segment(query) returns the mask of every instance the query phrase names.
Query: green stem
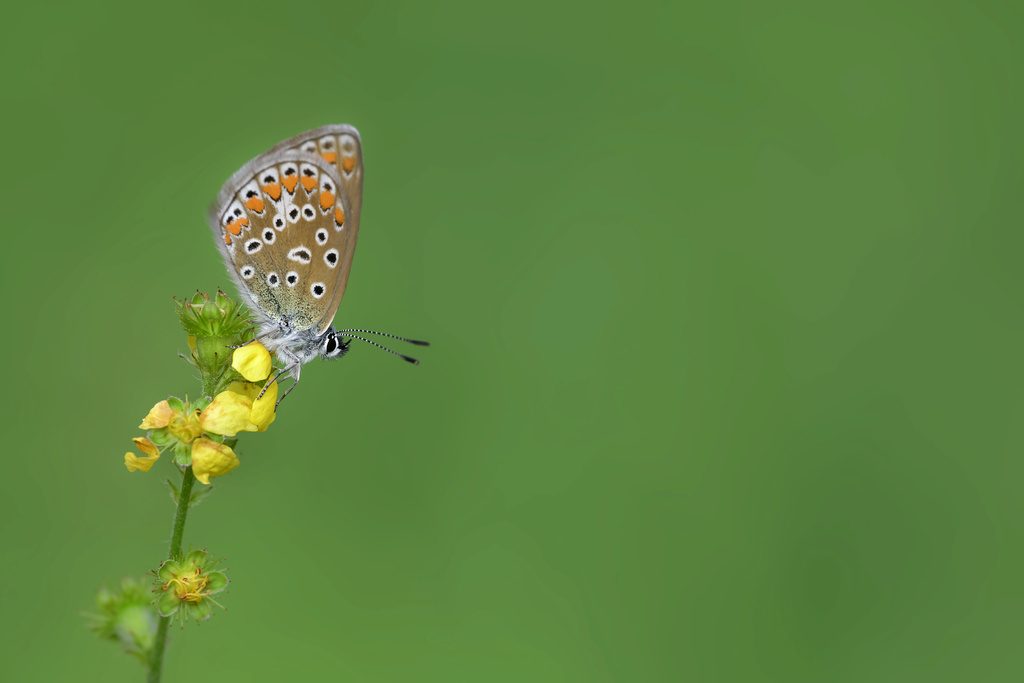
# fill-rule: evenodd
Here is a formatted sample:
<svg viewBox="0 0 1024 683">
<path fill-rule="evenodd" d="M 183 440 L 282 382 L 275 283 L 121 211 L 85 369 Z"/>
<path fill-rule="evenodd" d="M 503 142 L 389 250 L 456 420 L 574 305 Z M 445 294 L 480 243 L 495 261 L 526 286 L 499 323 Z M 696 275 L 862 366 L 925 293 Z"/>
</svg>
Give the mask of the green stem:
<svg viewBox="0 0 1024 683">
<path fill-rule="evenodd" d="M 175 516 L 170 547 L 169 556 L 172 559 L 180 555 L 183 535 L 193 484 L 195 480 L 191 466 L 185 469 L 178 499 L 178 504 Z M 160 617 L 153 651 L 150 660 L 147 683 L 159 683 L 162 670 L 162 663 L 167 637 L 167 630 L 171 617 Z"/>
</svg>

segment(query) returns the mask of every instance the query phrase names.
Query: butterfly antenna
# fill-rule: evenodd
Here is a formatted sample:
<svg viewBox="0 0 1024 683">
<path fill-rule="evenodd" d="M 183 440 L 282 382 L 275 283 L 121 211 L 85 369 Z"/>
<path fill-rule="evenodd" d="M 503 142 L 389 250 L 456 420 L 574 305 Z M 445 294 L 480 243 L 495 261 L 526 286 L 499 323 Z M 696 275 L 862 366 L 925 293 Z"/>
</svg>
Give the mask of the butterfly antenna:
<svg viewBox="0 0 1024 683">
<path fill-rule="evenodd" d="M 396 352 L 368 339 L 349 334 L 346 336 L 363 341 L 387 352 L 397 356 L 413 364 L 418 365 L 419 361 L 418 360 L 400 353 Z"/>
<path fill-rule="evenodd" d="M 347 329 L 345 330 L 337 330 L 338 333 L 348 333 L 353 332 L 378 335 L 403 341 L 416 345 L 425 346 L 430 346 L 429 342 L 414 340 L 390 334 L 367 330 L 357 329 Z"/>
</svg>

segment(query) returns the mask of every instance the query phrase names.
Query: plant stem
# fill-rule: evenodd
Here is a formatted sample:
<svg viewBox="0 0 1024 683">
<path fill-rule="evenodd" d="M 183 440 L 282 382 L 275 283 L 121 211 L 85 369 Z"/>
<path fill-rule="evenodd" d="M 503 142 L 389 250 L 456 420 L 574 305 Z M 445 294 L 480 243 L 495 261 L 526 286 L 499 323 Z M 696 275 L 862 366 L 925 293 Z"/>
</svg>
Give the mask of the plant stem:
<svg viewBox="0 0 1024 683">
<path fill-rule="evenodd" d="M 182 539 L 191 496 L 191 490 L 195 479 L 191 467 L 187 467 L 184 473 L 179 495 L 177 508 L 174 521 L 169 553 L 169 558 L 173 559 L 181 553 Z M 160 617 L 153 651 L 150 659 L 147 683 L 159 683 L 161 676 L 163 658 L 167 636 L 167 630 L 171 617 Z"/>
</svg>

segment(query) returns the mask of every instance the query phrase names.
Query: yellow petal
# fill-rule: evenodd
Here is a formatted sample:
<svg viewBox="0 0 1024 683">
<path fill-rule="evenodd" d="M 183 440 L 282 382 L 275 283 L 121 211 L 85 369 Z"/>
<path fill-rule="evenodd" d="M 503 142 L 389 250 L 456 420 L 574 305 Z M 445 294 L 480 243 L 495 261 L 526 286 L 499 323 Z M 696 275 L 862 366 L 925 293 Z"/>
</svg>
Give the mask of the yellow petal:
<svg viewBox="0 0 1024 683">
<path fill-rule="evenodd" d="M 261 390 L 262 388 L 262 384 L 258 384 L 246 382 L 232 382 L 227 388 L 227 390 L 244 395 L 254 400 Z"/>
<path fill-rule="evenodd" d="M 130 452 L 125 452 L 125 465 L 130 473 L 137 470 L 145 472 L 149 471 L 152 466 L 159 458 L 159 454 L 144 457 L 140 457 Z"/>
<path fill-rule="evenodd" d="M 149 457 L 159 457 L 159 450 L 155 444 L 147 438 L 142 437 L 140 438 L 134 438 L 133 440 L 137 448 Z"/>
<path fill-rule="evenodd" d="M 231 448 L 223 444 L 203 438 L 194 440 L 191 455 L 193 475 L 202 483 L 208 485 L 210 477 L 220 476 L 229 472 L 241 464 Z"/>
<path fill-rule="evenodd" d="M 140 429 L 150 429 L 167 427 L 174 413 L 166 399 L 156 404 L 150 411 L 139 426 Z"/>
<path fill-rule="evenodd" d="M 254 382 L 266 380 L 269 376 L 272 368 L 272 363 L 270 355 L 266 348 L 257 341 L 235 349 L 232 359 L 232 367 L 242 375 L 247 381 Z"/>
<path fill-rule="evenodd" d="M 227 436 L 234 436 L 241 431 L 257 431 L 257 426 L 250 421 L 253 402 L 248 396 L 230 390 L 222 392 L 215 397 L 213 401 L 201 414 L 199 418 L 202 429 L 217 434 Z"/>
<path fill-rule="evenodd" d="M 259 432 L 265 431 L 276 418 L 276 406 L 278 391 L 278 386 L 276 382 L 272 383 L 261 400 L 256 400 L 263 388 L 263 383 L 236 382 L 228 385 L 228 390 L 249 397 L 253 402 L 253 410 L 250 419 Z"/>
<path fill-rule="evenodd" d="M 250 418 L 250 421 L 257 426 L 259 431 L 264 431 L 276 417 L 276 404 L 278 393 L 278 385 L 275 381 L 267 389 L 262 398 L 254 401 Z"/>
</svg>

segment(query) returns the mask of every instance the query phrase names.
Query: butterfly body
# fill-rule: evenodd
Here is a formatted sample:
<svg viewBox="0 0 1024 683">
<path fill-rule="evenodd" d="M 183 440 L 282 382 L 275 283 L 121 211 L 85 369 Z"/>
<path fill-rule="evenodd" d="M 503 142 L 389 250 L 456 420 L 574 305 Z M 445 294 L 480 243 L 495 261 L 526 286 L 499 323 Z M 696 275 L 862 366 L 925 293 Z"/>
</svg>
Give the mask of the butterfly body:
<svg viewBox="0 0 1024 683">
<path fill-rule="evenodd" d="M 210 214 L 210 224 L 229 273 L 258 320 L 258 339 L 285 362 L 285 370 L 297 383 L 302 365 L 318 356 L 328 359 L 340 358 L 349 347 L 331 325 L 346 287 L 356 244 L 362 200 L 363 168 L 361 141 L 356 128 L 342 124 L 314 129 L 284 141 L 244 165 L 224 185 Z"/>
</svg>

